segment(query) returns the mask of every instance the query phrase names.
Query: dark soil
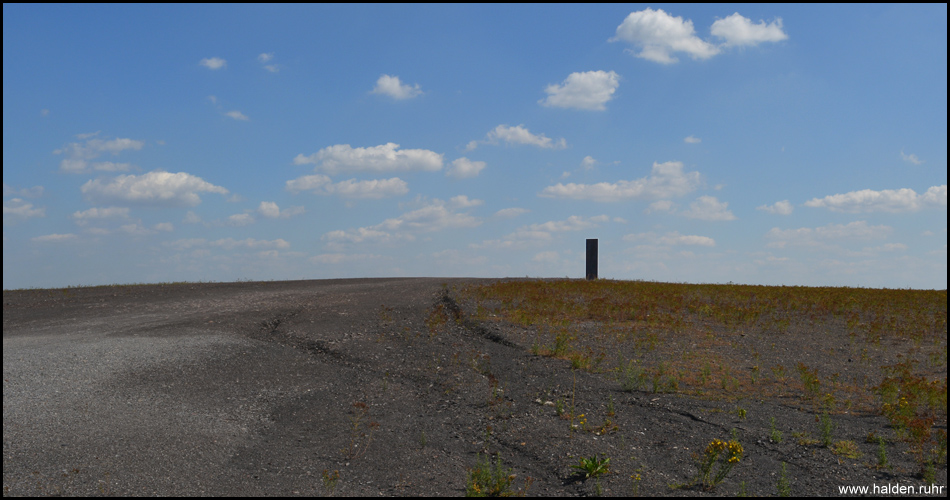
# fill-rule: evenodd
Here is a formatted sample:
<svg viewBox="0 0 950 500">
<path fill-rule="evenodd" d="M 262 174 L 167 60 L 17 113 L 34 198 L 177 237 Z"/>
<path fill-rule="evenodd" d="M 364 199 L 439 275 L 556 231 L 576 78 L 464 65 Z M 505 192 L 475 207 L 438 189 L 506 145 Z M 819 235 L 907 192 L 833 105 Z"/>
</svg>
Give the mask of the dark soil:
<svg viewBox="0 0 950 500">
<path fill-rule="evenodd" d="M 885 342 L 860 359 L 838 324 L 819 332 L 790 328 L 778 336 L 714 332 L 721 345 L 720 357 L 745 374 L 753 362 L 729 358 L 730 344 L 756 350 L 760 366 L 786 365 L 788 381 L 761 376 L 773 389 L 765 395 L 737 397 L 711 387 L 705 391 L 655 392 L 651 386 L 625 392 L 613 371 L 572 370 L 570 361 L 531 353 L 537 331 L 477 313 L 464 288 L 492 280 L 454 279 L 393 279 L 214 284 L 142 285 L 3 292 L 4 385 L 3 422 L 3 495 L 302 495 L 365 496 L 465 495 L 470 470 L 488 454 L 515 475 L 509 490 L 535 496 L 624 495 L 776 495 L 784 462 L 790 493 L 797 496 L 840 495 L 840 487 L 924 486 L 919 461 L 874 407 L 873 398 L 831 411 L 832 441 L 853 441 L 862 455 L 848 459 L 820 443 L 820 406 L 802 396 L 794 366 L 801 360 L 824 378 L 836 372 L 844 379 L 881 378 L 880 365 L 896 362 L 896 353 L 912 351 L 925 360 L 928 351 Z M 696 457 L 715 439 L 740 441 L 745 455 L 723 482 L 711 490 L 697 483 Z M 582 457 L 610 458 L 608 475 L 586 479 L 573 468 Z M 936 485 L 946 487 L 946 449 L 933 470 Z M 946 380 L 946 338 L 939 362 L 931 375 Z M 868 437 L 884 437 L 887 467 L 879 466 L 879 442 Z M 946 431 L 946 403 L 933 428 Z M 776 443 L 773 428 L 784 436 Z"/>
</svg>

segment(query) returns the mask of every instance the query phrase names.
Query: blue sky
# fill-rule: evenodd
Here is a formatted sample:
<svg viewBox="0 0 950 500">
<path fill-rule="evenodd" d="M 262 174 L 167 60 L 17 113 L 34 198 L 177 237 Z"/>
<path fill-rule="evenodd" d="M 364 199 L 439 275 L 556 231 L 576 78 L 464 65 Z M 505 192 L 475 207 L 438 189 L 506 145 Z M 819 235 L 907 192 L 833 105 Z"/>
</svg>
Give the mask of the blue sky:
<svg viewBox="0 0 950 500">
<path fill-rule="evenodd" d="M 947 287 L 947 5 L 625 5 L 323 6 L 3 5 L 3 288 L 181 281 L 269 280 L 382 276 L 583 277 L 585 238 L 599 238 L 601 277 L 682 282 L 935 288 Z"/>
</svg>

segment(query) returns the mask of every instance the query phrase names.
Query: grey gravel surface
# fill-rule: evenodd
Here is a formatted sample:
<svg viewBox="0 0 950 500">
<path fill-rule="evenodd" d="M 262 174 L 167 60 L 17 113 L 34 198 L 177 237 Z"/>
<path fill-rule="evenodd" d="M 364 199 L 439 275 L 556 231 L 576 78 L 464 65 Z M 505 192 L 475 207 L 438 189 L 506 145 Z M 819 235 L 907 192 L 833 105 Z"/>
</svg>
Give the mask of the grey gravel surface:
<svg viewBox="0 0 950 500">
<path fill-rule="evenodd" d="M 275 430 L 275 419 L 289 402 L 304 400 L 319 414 L 321 399 L 332 400 L 330 393 L 348 393 L 347 400 L 360 400 L 360 374 L 344 360 L 351 346 L 355 359 L 378 332 L 382 307 L 412 311 L 422 320 L 444 284 L 459 280 L 389 279 L 259 283 L 127 286 L 4 292 L 3 329 L 3 476 L 4 494 L 123 494 L 194 495 L 311 493 L 322 484 L 321 469 L 266 473 L 260 463 L 282 454 L 267 442 L 293 441 L 300 430 L 289 424 Z M 327 408 L 324 438 L 347 433 L 346 402 L 343 408 Z M 306 311 L 307 321 L 296 330 L 281 331 L 281 321 Z M 312 356 L 314 346 L 341 354 L 321 360 Z"/>
</svg>

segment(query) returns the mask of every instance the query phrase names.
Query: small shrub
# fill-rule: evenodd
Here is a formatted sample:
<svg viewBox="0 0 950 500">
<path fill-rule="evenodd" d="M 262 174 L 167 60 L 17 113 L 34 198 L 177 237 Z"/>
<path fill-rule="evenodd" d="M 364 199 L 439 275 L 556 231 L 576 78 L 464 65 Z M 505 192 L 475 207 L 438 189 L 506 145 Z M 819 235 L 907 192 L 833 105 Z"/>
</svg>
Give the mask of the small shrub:
<svg viewBox="0 0 950 500">
<path fill-rule="evenodd" d="M 585 480 L 586 479 L 609 473 L 609 465 L 610 459 L 606 458 L 602 459 L 597 456 L 593 456 L 589 458 L 584 457 L 580 459 L 580 463 L 577 465 L 573 465 L 572 468 L 577 469 L 579 474 L 583 475 Z"/>
<path fill-rule="evenodd" d="M 700 470 L 700 479 L 704 488 L 709 491 L 715 488 L 718 484 L 722 482 L 735 465 L 740 461 L 743 454 L 743 449 L 740 443 L 736 440 L 731 440 L 727 442 L 717 439 L 713 439 L 706 448 L 703 455 L 698 462 L 698 466 Z M 713 475 L 713 470 L 720 457 L 723 457 L 717 471 Z"/>
</svg>

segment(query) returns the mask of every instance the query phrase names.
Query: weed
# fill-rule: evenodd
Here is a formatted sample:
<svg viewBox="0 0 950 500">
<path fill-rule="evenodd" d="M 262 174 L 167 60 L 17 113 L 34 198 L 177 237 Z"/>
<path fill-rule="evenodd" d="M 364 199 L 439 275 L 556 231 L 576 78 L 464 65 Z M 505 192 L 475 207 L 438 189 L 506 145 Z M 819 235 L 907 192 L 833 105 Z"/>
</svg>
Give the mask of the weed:
<svg viewBox="0 0 950 500">
<path fill-rule="evenodd" d="M 796 440 L 797 443 L 802 446 L 806 446 L 818 444 L 820 441 L 811 437 L 808 433 L 803 431 L 804 432 L 793 432 L 792 435 Z"/>
<path fill-rule="evenodd" d="M 887 468 L 888 466 L 888 461 L 885 441 L 883 437 L 878 437 L 878 461 L 877 466 L 882 469 Z"/>
<path fill-rule="evenodd" d="M 631 490 L 632 496 L 638 496 L 639 492 L 640 484 L 642 480 L 642 476 L 640 474 L 638 469 L 638 472 L 630 476 L 632 481 Z"/>
<path fill-rule="evenodd" d="M 698 465 L 700 472 L 700 480 L 705 490 L 710 491 L 722 482 L 735 465 L 740 461 L 743 454 L 743 449 L 740 443 L 736 440 L 731 440 L 727 442 L 717 439 L 713 439 L 706 448 L 702 457 L 698 458 Z M 713 475 L 713 470 L 717 462 L 721 462 L 717 471 Z M 722 457 L 721 461 L 718 459 Z"/>
<path fill-rule="evenodd" d="M 322 480 L 323 486 L 326 491 L 328 496 L 332 495 L 340 476 L 339 471 L 335 470 L 331 473 L 328 469 L 324 469 L 322 473 Z"/>
<path fill-rule="evenodd" d="M 341 450 L 347 459 L 355 459 L 365 455 L 369 447 L 375 432 L 380 427 L 376 421 L 364 422 L 368 416 L 368 408 L 366 404 L 361 402 L 356 402 L 351 405 L 354 409 L 354 416 L 350 417 L 351 425 L 351 434 L 350 441 L 347 447 Z"/>
<path fill-rule="evenodd" d="M 614 403 L 612 396 L 613 395 L 609 395 L 609 400 L 607 406 L 606 416 L 609 418 L 615 416 L 615 412 Z"/>
<path fill-rule="evenodd" d="M 782 461 L 781 466 L 781 470 L 778 481 L 776 485 L 779 497 L 787 497 L 791 496 L 790 484 L 787 476 L 787 472 L 786 463 Z"/>
<path fill-rule="evenodd" d="M 816 422 L 818 422 L 821 444 L 826 447 L 830 447 L 832 442 L 832 433 L 835 426 L 827 411 L 820 416 L 816 416 Z"/>
<path fill-rule="evenodd" d="M 777 443 L 781 443 L 783 439 L 783 435 L 781 431 L 777 430 L 775 426 L 775 418 L 771 416 L 770 421 L 770 433 L 769 438 L 771 442 Z"/>
<path fill-rule="evenodd" d="M 804 363 L 798 362 L 797 369 L 802 383 L 807 394 L 814 399 L 818 398 L 820 391 L 820 381 L 815 370 L 810 370 Z"/>
<path fill-rule="evenodd" d="M 585 457 L 581 458 L 578 465 L 573 465 L 572 468 L 577 469 L 577 473 L 583 475 L 585 479 L 598 476 L 609 473 L 609 466 L 610 458 L 604 458 L 602 459 L 596 455 L 589 458 Z"/>
<path fill-rule="evenodd" d="M 854 441 L 847 440 L 842 440 L 835 443 L 834 442 L 833 453 L 847 458 L 854 459 L 860 458 L 862 454 L 857 445 Z"/>
<path fill-rule="evenodd" d="M 631 392 L 640 390 L 646 385 L 647 375 L 644 369 L 637 365 L 636 361 L 630 360 L 629 362 L 620 366 L 620 379 L 621 389 L 626 392 Z"/>
<path fill-rule="evenodd" d="M 740 420 L 744 420 L 746 417 L 747 412 L 745 408 L 737 407 L 734 411 L 739 418 Z"/>
<path fill-rule="evenodd" d="M 469 469 L 468 478 L 466 485 L 466 497 L 473 497 L 525 496 L 532 481 L 531 477 L 526 478 L 524 489 L 519 491 L 511 490 L 516 476 L 512 474 L 512 469 L 503 467 L 500 455 L 494 466 L 487 455 L 483 462 L 479 453 L 476 467 Z"/>
</svg>

